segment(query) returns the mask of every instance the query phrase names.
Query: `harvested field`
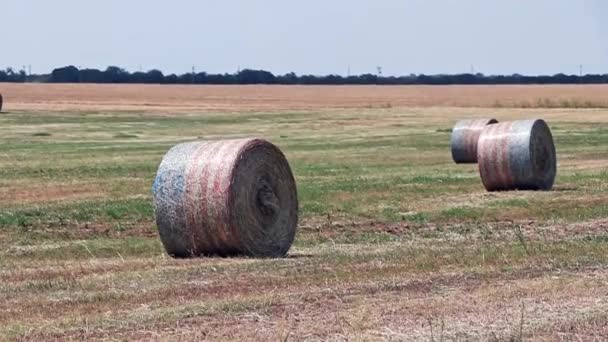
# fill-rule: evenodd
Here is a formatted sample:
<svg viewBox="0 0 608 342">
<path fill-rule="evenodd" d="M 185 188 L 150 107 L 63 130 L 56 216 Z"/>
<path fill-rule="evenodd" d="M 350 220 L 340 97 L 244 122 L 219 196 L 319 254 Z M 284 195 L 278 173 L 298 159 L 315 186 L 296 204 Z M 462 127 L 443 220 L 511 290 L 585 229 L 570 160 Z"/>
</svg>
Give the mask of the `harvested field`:
<svg viewBox="0 0 608 342">
<path fill-rule="evenodd" d="M 0 92 L 8 99 L 0 119 L 0 340 L 100 339 L 137 340 L 435 340 L 608 340 L 608 149 L 608 110 L 604 102 L 606 86 L 418 87 L 202 87 L 83 85 L 0 85 Z M 170 147 L 185 140 L 263 136 L 285 151 L 298 185 L 301 221 L 294 246 L 286 259 L 215 258 L 176 260 L 166 257 L 154 224 L 151 187 L 160 160 Z M 456 120 L 468 117 L 494 117 L 500 121 L 538 117 L 548 121 L 557 147 L 558 171 L 553 192 L 485 192 L 476 165 L 454 165 L 449 151 L 450 131 Z"/>
<path fill-rule="evenodd" d="M 503 86 L 299 86 L 184 86 L 136 85 L 4 84 L 1 89 L 9 101 L 5 110 L 36 110 L 126 111 L 180 113 L 196 111 L 251 112 L 310 110 L 348 108 L 434 107 L 476 107 L 563 108 L 608 108 L 608 100 L 605 95 L 608 90 L 608 85 L 558 85 L 536 86 L 515 85 Z"/>
</svg>

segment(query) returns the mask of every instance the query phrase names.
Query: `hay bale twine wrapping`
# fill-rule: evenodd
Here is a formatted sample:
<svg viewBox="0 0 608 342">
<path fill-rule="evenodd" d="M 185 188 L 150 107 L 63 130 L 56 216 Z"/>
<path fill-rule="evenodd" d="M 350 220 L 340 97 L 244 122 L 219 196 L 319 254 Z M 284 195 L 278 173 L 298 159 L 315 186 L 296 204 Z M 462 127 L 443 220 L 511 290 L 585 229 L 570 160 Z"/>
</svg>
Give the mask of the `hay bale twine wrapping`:
<svg viewBox="0 0 608 342">
<path fill-rule="evenodd" d="M 485 128 L 479 137 L 478 148 L 478 159 L 480 175 L 484 186 L 488 191 L 507 190 L 551 190 L 556 174 L 556 153 L 551 132 L 545 121 L 540 119 L 507 122 L 491 125 Z"/>
<path fill-rule="evenodd" d="M 451 140 L 451 151 L 454 162 L 459 163 L 477 163 L 477 143 L 479 136 L 484 128 L 488 125 L 494 124 L 498 122 L 496 119 L 485 119 L 476 119 L 462 120 L 457 122 L 452 131 Z"/>
<path fill-rule="evenodd" d="M 188 257 L 204 255 L 218 255 L 222 256 L 243 255 L 258 257 L 281 257 L 287 253 L 295 237 L 298 218 L 298 204 L 296 184 L 287 160 L 281 151 L 271 143 L 262 139 L 238 139 L 236 140 L 204 141 L 185 143 L 174 146 L 164 157 L 159 167 L 153 187 L 156 220 L 161 240 L 168 254 L 177 257 Z"/>
</svg>

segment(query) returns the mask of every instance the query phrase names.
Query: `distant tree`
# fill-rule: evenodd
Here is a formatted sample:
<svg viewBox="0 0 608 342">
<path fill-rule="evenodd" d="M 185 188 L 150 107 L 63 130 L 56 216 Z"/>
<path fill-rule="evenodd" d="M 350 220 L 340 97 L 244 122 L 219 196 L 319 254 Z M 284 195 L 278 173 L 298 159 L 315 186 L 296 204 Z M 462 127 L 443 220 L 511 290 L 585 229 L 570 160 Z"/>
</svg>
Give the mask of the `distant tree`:
<svg viewBox="0 0 608 342">
<path fill-rule="evenodd" d="M 324 84 L 333 85 L 340 85 L 345 83 L 345 82 L 342 76 L 338 75 L 329 75 L 324 77 L 323 82 Z"/>
<path fill-rule="evenodd" d="M 103 72 L 99 70 L 95 69 L 84 69 L 79 71 L 79 81 L 82 83 L 105 83 L 106 81 Z"/>
<path fill-rule="evenodd" d="M 128 83 L 148 83 L 147 80 L 147 74 L 143 72 L 133 72 L 135 73 L 130 73 L 128 77 Z"/>
<path fill-rule="evenodd" d="M 208 74 L 205 76 L 206 82 L 204 83 L 213 84 L 224 84 L 227 82 L 224 80 L 224 76 L 220 74 Z"/>
<path fill-rule="evenodd" d="M 451 77 L 447 75 L 443 77 L 447 80 L 449 80 L 448 84 L 473 84 L 477 83 L 478 80 L 476 76 L 472 74 L 460 74 L 451 76 Z"/>
<path fill-rule="evenodd" d="M 273 74 L 267 71 L 263 70 L 257 70 L 245 69 L 241 71 L 236 75 L 237 82 L 240 84 L 272 84 L 276 83 L 276 79 Z"/>
<path fill-rule="evenodd" d="M 121 68 L 114 66 L 109 66 L 104 72 L 104 78 L 106 82 L 111 83 L 125 83 L 129 82 L 130 75 L 128 72 Z"/>
<path fill-rule="evenodd" d="M 79 75 L 79 71 L 76 67 L 72 66 L 66 66 L 68 67 L 58 68 L 53 70 L 51 74 L 51 82 L 56 83 L 78 83 L 80 79 Z"/>
<path fill-rule="evenodd" d="M 276 81 L 278 82 L 277 83 L 289 85 L 292 84 L 297 84 L 299 83 L 299 79 L 297 75 L 293 72 L 280 76 L 277 76 Z"/>
<path fill-rule="evenodd" d="M 319 81 L 319 80 L 316 76 L 312 75 L 303 75 L 299 77 L 299 84 L 310 85 L 316 84 L 320 84 Z"/>
<path fill-rule="evenodd" d="M 208 77 L 207 73 L 203 72 L 199 73 L 194 75 L 194 83 L 197 84 L 204 84 L 208 83 Z M 183 75 L 186 76 L 187 74 Z M 187 82 L 187 81 L 188 80 L 184 81 Z"/>
<path fill-rule="evenodd" d="M 9 67 L 4 71 L 0 71 L 0 82 L 6 82 L 21 83 L 26 81 L 27 77 L 26 73 L 22 70 L 18 72 L 15 72 L 13 68 Z"/>
<path fill-rule="evenodd" d="M 164 77 L 163 83 L 168 84 L 178 84 L 180 79 L 179 78 L 178 76 L 174 74 L 171 74 Z"/>
<path fill-rule="evenodd" d="M 146 74 L 146 83 L 161 84 L 164 80 L 164 76 L 162 72 L 158 70 L 154 69 L 149 71 Z"/>
</svg>

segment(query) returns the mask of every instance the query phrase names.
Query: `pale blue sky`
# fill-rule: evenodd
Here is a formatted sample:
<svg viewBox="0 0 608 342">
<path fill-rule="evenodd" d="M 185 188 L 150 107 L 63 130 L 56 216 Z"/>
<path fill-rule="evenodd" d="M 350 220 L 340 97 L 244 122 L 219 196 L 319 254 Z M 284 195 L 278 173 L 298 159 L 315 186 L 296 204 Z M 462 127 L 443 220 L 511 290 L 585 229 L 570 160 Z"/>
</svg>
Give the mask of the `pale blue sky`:
<svg viewBox="0 0 608 342">
<path fill-rule="evenodd" d="M 375 72 L 377 65 L 382 66 L 385 75 L 452 73 L 469 72 L 474 64 L 475 71 L 490 74 L 532 74 L 577 73 L 581 63 L 587 73 L 608 73 L 608 1 L 598 0 L 376 0 L 311 0 L 301 1 L 277 0 L 103 0 L 2 0 L 0 7 L 0 67 L 31 65 L 33 72 L 48 72 L 54 67 L 68 65 L 104 68 L 108 65 L 117 65 L 132 70 L 159 68 L 165 72 L 187 73 L 196 64 L 197 71 L 232 72 L 241 67 L 266 69 L 276 73 L 346 74 L 349 65 L 353 74 Z"/>
</svg>

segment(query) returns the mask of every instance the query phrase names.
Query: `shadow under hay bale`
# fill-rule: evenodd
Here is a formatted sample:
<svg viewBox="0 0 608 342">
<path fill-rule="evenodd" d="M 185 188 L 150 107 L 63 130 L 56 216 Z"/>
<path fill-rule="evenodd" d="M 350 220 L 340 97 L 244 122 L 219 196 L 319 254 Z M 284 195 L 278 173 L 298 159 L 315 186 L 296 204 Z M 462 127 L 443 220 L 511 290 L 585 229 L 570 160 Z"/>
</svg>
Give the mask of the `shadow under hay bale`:
<svg viewBox="0 0 608 342">
<path fill-rule="evenodd" d="M 499 122 L 495 119 L 471 119 L 458 121 L 452 130 L 451 141 L 451 151 L 454 162 L 459 163 L 477 163 L 477 143 L 482 130 L 487 126 Z"/>
<path fill-rule="evenodd" d="M 298 219 L 298 204 L 296 184 L 287 160 L 281 151 L 271 143 L 261 139 L 238 139 L 232 140 L 192 142 L 176 145 L 167 153 L 160 164 L 153 188 L 156 220 L 161 240 L 167 252 L 174 257 L 188 257 L 204 255 L 217 255 L 221 256 L 244 255 L 258 257 L 284 257 L 294 241 Z"/>
<path fill-rule="evenodd" d="M 484 129 L 479 138 L 478 147 L 478 159 L 480 175 L 484 186 L 488 191 L 507 190 L 550 190 L 553 186 L 556 174 L 556 153 L 551 132 L 548 126 L 543 119 L 506 122 L 488 126 Z"/>
</svg>

